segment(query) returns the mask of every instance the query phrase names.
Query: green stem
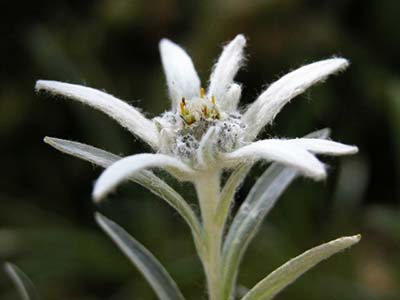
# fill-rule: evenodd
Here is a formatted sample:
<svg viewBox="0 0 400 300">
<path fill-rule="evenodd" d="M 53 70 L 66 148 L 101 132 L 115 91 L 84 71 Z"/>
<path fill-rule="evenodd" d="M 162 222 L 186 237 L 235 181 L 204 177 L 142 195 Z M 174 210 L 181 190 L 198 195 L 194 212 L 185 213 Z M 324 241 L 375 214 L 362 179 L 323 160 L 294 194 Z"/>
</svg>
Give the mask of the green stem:
<svg viewBox="0 0 400 300">
<path fill-rule="evenodd" d="M 221 251 L 223 228 L 215 217 L 216 210 L 220 199 L 220 170 L 210 170 L 200 174 L 196 179 L 195 184 L 201 211 L 203 222 L 205 252 L 203 256 L 201 257 L 206 276 L 209 296 L 209 300 L 219 300 L 221 293 L 221 277 L 222 273 L 221 268 Z"/>
</svg>

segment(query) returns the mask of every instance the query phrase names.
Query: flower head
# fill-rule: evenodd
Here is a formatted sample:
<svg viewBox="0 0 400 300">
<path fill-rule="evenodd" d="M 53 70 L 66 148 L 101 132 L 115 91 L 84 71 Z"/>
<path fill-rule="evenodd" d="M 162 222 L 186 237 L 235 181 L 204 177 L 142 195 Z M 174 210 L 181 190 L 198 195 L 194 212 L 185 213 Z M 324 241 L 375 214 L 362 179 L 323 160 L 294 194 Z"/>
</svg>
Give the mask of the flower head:
<svg viewBox="0 0 400 300">
<path fill-rule="evenodd" d="M 241 95 L 241 85 L 233 81 L 244 59 L 243 51 L 246 44 L 244 35 L 239 35 L 224 47 L 223 51 L 213 69 L 207 90 L 203 88 L 192 61 L 186 52 L 176 44 L 166 39 L 161 40 L 160 45 L 161 58 L 165 73 L 171 105 L 171 109 L 150 121 L 135 108 L 108 94 L 88 87 L 52 81 L 38 81 L 35 89 L 45 91 L 77 100 L 102 111 L 110 116 L 153 148 L 156 153 L 135 155 L 124 158 L 112 165 L 98 180 L 94 192 L 96 198 L 102 198 L 115 186 L 139 170 L 151 168 L 163 168 L 180 179 L 194 181 L 197 172 L 202 170 L 232 168 L 241 163 L 251 164 L 258 160 L 274 161 L 297 168 L 303 175 L 319 180 L 326 176 L 325 166 L 315 157 L 316 154 L 343 155 L 357 152 L 357 148 L 328 140 L 309 138 L 285 139 L 269 139 L 254 141 L 264 126 L 271 122 L 285 104 L 311 86 L 326 79 L 330 75 L 343 70 L 348 66 L 348 61 L 342 58 L 333 58 L 309 64 L 289 73 L 271 85 L 246 109 L 239 109 L 238 105 Z"/>
<path fill-rule="evenodd" d="M 239 263 L 247 246 L 259 228 L 261 222 L 285 189 L 299 173 L 317 180 L 323 179 L 326 175 L 325 166 L 316 158 L 316 154 L 341 155 L 356 153 L 358 148 L 327 140 L 327 130 L 318 131 L 303 138 L 255 140 L 259 133 L 279 112 L 285 104 L 311 86 L 348 67 L 347 59 L 332 58 L 307 65 L 289 73 L 271 85 L 246 109 L 238 108 L 242 86 L 233 80 L 243 61 L 243 51 L 246 41 L 243 35 L 239 35 L 226 45 L 212 72 L 207 90 L 203 88 L 190 58 L 182 48 L 170 41 L 165 39 L 160 42 L 161 57 L 167 81 L 171 109 L 150 121 L 135 108 L 108 94 L 88 87 L 51 81 L 37 81 L 36 89 L 71 98 L 103 111 L 152 147 L 155 152 L 134 155 L 123 158 L 88 145 L 52 138 L 45 138 L 45 141 L 57 149 L 107 168 L 97 181 L 93 193 L 94 199 L 99 200 L 120 183 L 127 179 L 137 182 L 165 200 L 178 211 L 190 227 L 206 276 L 210 300 L 226 300 L 233 299 Z M 360 237 L 354 236 L 339 239 L 312 249 L 293 259 L 259 282 L 243 299 L 250 300 L 269 299 L 306 271 L 322 260 L 358 242 Z M 143 272 L 162 299 L 171 293 L 176 296 L 168 299 L 182 299 L 181 295 L 175 284 L 155 260 L 146 250 L 114 224 L 101 217 L 97 217 L 98 222 L 120 247 Z M 239 209 L 225 234 L 225 227 L 235 192 L 252 165 L 259 160 L 274 162 L 257 181 Z M 178 179 L 192 182 L 196 190 L 201 216 L 197 215 L 179 193 L 148 169 L 163 168 Z M 224 169 L 234 169 L 221 189 L 221 174 Z M 153 272 L 158 276 L 146 276 Z"/>
</svg>

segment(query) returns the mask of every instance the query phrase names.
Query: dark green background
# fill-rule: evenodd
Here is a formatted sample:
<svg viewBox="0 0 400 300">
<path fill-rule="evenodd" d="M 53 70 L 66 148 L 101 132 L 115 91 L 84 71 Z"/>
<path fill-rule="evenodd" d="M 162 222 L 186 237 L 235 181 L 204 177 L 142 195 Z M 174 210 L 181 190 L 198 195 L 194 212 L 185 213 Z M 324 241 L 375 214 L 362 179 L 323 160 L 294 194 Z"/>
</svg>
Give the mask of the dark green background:
<svg viewBox="0 0 400 300">
<path fill-rule="evenodd" d="M 189 232 L 177 214 L 160 200 L 138 186 L 125 185 L 105 203 L 97 207 L 90 200 L 91 187 L 101 170 L 79 160 L 59 154 L 41 141 L 47 135 L 75 140 L 126 155 L 149 150 L 106 116 L 73 102 L 35 95 L 33 89 L 36 79 L 51 79 L 84 84 L 107 91 L 146 111 L 151 118 L 169 108 L 158 50 L 158 41 L 165 36 L 184 46 L 193 58 L 202 79 L 206 82 L 212 65 L 225 42 L 242 32 L 248 39 L 248 62 L 237 78 L 244 86 L 242 106 L 251 103 L 264 87 L 291 69 L 316 60 L 337 56 L 347 57 L 352 64 L 345 73 L 334 77 L 296 99 L 282 111 L 272 126 L 268 127 L 263 136 L 297 137 L 324 127 L 332 127 L 334 140 L 359 145 L 360 153 L 353 157 L 325 160 L 330 166 L 328 180 L 320 184 L 302 178 L 291 186 L 268 218 L 245 257 L 240 277 L 241 290 L 252 285 L 283 262 L 311 247 L 339 236 L 362 233 L 364 239 L 356 247 L 325 262 L 279 295 L 276 299 L 342 299 L 400 299 L 400 214 L 399 210 L 400 114 L 400 2 L 396 0 L 343 0 L 307 1 L 303 0 L 137 1 L 122 0 L 84 1 L 1 1 L 0 120 L 1 160 L 0 201 L 0 259 L 14 262 L 31 277 L 44 299 L 70 300 L 75 299 L 155 299 L 155 295 L 145 281 L 94 223 L 93 212 L 98 209 L 119 223 L 156 254 L 169 270 L 189 299 L 205 299 L 202 271 L 195 254 Z M 11 282 L 2 272 L 0 278 L 0 299 L 18 299 Z M 257 166 L 238 194 L 237 203 L 241 201 L 264 166 Z M 181 185 L 180 189 L 190 198 L 191 190 Z"/>
</svg>

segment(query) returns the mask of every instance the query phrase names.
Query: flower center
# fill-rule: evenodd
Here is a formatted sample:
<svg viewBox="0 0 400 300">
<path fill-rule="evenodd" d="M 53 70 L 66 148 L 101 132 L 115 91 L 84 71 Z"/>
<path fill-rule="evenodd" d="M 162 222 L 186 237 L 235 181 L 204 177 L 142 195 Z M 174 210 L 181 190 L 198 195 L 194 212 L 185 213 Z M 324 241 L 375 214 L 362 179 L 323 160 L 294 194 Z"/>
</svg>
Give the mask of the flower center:
<svg viewBox="0 0 400 300">
<path fill-rule="evenodd" d="M 200 97 L 193 98 L 188 101 L 183 97 L 180 103 L 180 115 L 186 125 L 190 125 L 201 120 L 206 120 L 210 121 L 213 120 L 220 119 L 221 116 L 219 112 L 216 104 L 216 100 L 214 96 L 211 96 L 211 99 L 207 99 L 205 96 L 204 88 L 200 88 Z"/>
<path fill-rule="evenodd" d="M 216 152 L 229 152 L 234 150 L 243 145 L 244 125 L 239 112 L 224 112 L 219 109 L 216 98 L 212 95 L 209 99 L 201 88 L 199 97 L 194 97 L 190 99 L 182 98 L 177 112 L 166 112 L 161 116 L 154 119 L 155 122 L 160 131 L 160 152 L 178 157 L 195 166 L 196 164 L 196 154 L 202 140 L 210 128 L 214 128 L 217 132 L 215 139 L 208 141 Z"/>
</svg>

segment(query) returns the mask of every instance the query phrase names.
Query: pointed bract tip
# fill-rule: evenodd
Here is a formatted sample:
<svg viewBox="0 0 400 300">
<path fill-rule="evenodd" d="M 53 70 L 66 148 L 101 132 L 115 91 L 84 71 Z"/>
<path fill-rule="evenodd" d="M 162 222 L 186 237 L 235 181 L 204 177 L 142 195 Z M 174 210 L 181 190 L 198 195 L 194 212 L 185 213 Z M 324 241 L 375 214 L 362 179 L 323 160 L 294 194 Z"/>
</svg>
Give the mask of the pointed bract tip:
<svg viewBox="0 0 400 300">
<path fill-rule="evenodd" d="M 46 81 L 44 80 L 38 80 L 37 82 L 36 80 L 35 86 L 34 88 L 36 92 L 38 92 L 43 89 Z"/>
<path fill-rule="evenodd" d="M 159 47 L 160 49 L 171 46 L 176 46 L 178 45 L 167 38 L 162 38 L 159 43 Z"/>
<path fill-rule="evenodd" d="M 308 138 L 327 139 L 330 137 L 331 133 L 331 129 L 329 128 L 324 128 L 310 133 L 303 137 Z"/>
<path fill-rule="evenodd" d="M 338 71 L 341 71 L 346 69 L 350 64 L 350 63 L 347 59 L 340 57 L 335 57 L 328 60 L 329 61 L 336 64 L 337 67 L 336 67 Z"/>
<path fill-rule="evenodd" d="M 94 215 L 95 220 L 101 227 L 101 224 L 103 221 L 105 217 L 100 213 L 99 212 L 95 212 Z"/>
<path fill-rule="evenodd" d="M 242 86 L 240 84 L 234 83 L 229 87 L 227 94 L 228 97 L 235 97 L 239 98 L 238 101 L 239 101 L 241 94 L 242 90 Z"/>
<path fill-rule="evenodd" d="M 94 190 L 92 193 L 92 198 L 95 203 L 99 203 L 101 202 L 103 198 L 102 194 L 97 191 Z"/>
<path fill-rule="evenodd" d="M 326 179 L 327 177 L 327 173 L 325 169 L 321 170 L 320 170 L 310 175 L 314 180 L 318 181 L 322 181 Z"/>
<path fill-rule="evenodd" d="M 321 138 L 328 139 L 331 135 L 331 128 L 324 128 L 320 130 L 320 134 Z"/>
<path fill-rule="evenodd" d="M 352 246 L 356 244 L 361 240 L 362 236 L 361 234 L 356 234 L 358 235 L 348 236 L 342 237 L 340 240 L 347 243 L 347 246 L 345 247 L 349 247 Z"/>
<path fill-rule="evenodd" d="M 358 234 L 351 237 L 355 240 L 355 243 L 357 243 L 361 240 L 362 236 L 361 234 Z"/>
<path fill-rule="evenodd" d="M 6 261 L 5 263 L 4 261 L 3 267 L 6 272 L 10 272 L 8 271 L 12 270 L 12 266 L 13 266 L 12 264 Z"/>
<path fill-rule="evenodd" d="M 49 144 L 51 145 L 54 139 L 54 138 L 47 136 L 46 135 L 43 139 L 44 143 Z"/>
<path fill-rule="evenodd" d="M 238 34 L 234 39 L 234 41 L 242 45 L 245 45 L 246 43 L 246 39 L 244 35 L 242 34 Z"/>
<path fill-rule="evenodd" d="M 60 84 L 60 82 L 52 80 L 38 80 L 35 85 L 35 90 L 36 92 L 45 91 L 49 91 L 56 86 L 57 88 L 57 84 Z"/>
<path fill-rule="evenodd" d="M 45 143 L 57 149 L 57 147 L 60 143 L 64 142 L 64 140 L 53 137 L 45 136 L 43 139 L 44 143 Z"/>
<path fill-rule="evenodd" d="M 359 149 L 357 146 L 349 146 L 352 148 L 349 150 L 349 154 L 354 154 L 358 153 Z"/>
<path fill-rule="evenodd" d="M 315 166 L 312 168 L 308 168 L 306 171 L 304 168 L 303 173 L 300 169 L 299 171 L 306 177 L 308 177 L 316 181 L 321 181 L 326 179 L 327 177 L 327 172 L 325 166 L 325 165 L 321 164 L 323 165 Z"/>
<path fill-rule="evenodd" d="M 92 198 L 95 203 L 100 203 L 107 195 L 109 191 L 109 190 L 104 188 L 103 186 L 99 186 L 96 181 L 94 188 L 93 187 Z"/>
<path fill-rule="evenodd" d="M 108 227 L 107 224 L 108 223 L 112 221 L 110 220 L 106 217 L 100 213 L 99 212 L 95 212 L 94 214 L 94 218 L 99 227 L 101 227 L 104 231 Z"/>
</svg>

